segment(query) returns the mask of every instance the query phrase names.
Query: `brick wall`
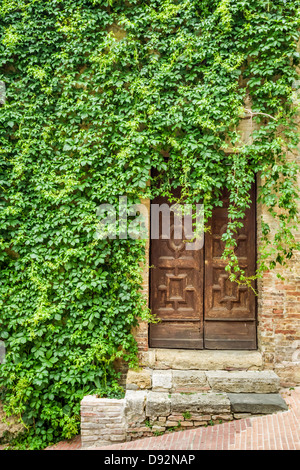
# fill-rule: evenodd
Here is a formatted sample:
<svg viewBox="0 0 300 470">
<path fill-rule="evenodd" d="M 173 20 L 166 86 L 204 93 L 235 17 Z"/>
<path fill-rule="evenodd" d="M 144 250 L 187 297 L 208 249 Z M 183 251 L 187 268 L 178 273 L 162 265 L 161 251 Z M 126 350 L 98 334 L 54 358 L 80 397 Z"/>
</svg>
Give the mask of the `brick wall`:
<svg viewBox="0 0 300 470">
<path fill-rule="evenodd" d="M 283 386 L 291 386 L 300 383 L 300 253 L 296 252 L 285 268 L 279 267 L 264 274 L 263 278 L 258 284 L 258 325 L 257 329 L 258 339 L 258 346 L 263 356 L 264 367 L 273 369 L 281 378 Z M 258 206 L 258 240 L 260 233 L 260 215 L 263 214 L 270 224 L 271 232 L 275 230 L 275 224 L 273 220 L 266 215 L 266 209 Z M 296 235 L 297 240 L 300 241 L 300 228 Z M 277 273 L 284 277 L 284 281 L 278 278 Z"/>
<path fill-rule="evenodd" d="M 100 446 L 114 444 L 118 442 L 123 442 L 126 438 L 126 425 L 124 415 L 124 399 L 114 399 L 104 398 L 100 399 L 93 395 L 84 397 L 81 403 L 81 441 L 83 447 L 91 447 L 96 445 Z"/>
<path fill-rule="evenodd" d="M 296 252 L 286 268 L 279 267 L 274 270 L 265 273 L 263 279 L 259 282 L 258 289 L 259 293 L 258 300 L 258 345 L 262 354 L 265 368 L 271 368 L 279 375 L 283 386 L 292 386 L 300 383 L 300 252 Z M 257 208 L 257 235 L 259 241 L 260 233 L 260 216 L 263 215 L 268 222 L 271 228 L 271 233 L 275 231 L 275 223 L 267 212 L 266 208 L 259 206 Z M 297 153 L 289 155 L 289 161 L 296 161 L 300 165 L 300 147 Z M 300 100 L 299 92 L 295 94 L 295 105 L 300 105 Z M 297 241 L 300 241 L 300 227 L 298 227 L 295 237 Z M 284 277 L 284 281 L 278 278 L 277 273 Z M 298 129 L 300 129 L 300 119 L 298 116 Z M 300 185 L 300 174 L 298 181 Z M 300 73 L 300 67 L 297 72 Z"/>
</svg>

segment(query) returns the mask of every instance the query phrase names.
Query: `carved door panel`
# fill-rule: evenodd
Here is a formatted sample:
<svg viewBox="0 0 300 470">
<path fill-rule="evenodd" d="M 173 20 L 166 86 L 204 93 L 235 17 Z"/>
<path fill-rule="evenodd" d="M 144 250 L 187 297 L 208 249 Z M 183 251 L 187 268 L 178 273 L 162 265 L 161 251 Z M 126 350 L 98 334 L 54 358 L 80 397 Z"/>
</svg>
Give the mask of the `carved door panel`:
<svg viewBox="0 0 300 470">
<path fill-rule="evenodd" d="M 174 215 L 171 211 L 170 222 L 170 239 L 162 239 L 162 223 L 160 224 L 159 239 L 151 241 L 151 311 L 161 319 L 160 323 L 150 325 L 150 347 L 198 349 L 203 348 L 203 250 L 187 251 L 185 241 L 174 239 Z M 166 199 L 159 197 L 152 202 L 158 204 L 168 203 Z M 166 216 L 169 221 L 169 215 L 161 213 L 161 223 Z"/>
<path fill-rule="evenodd" d="M 205 287 L 204 328 L 205 348 L 210 349 L 256 349 L 255 295 L 253 290 L 247 287 L 228 280 L 228 274 L 224 268 L 225 264 L 221 257 L 225 245 L 221 240 L 221 236 L 225 232 L 228 221 L 227 211 L 228 205 L 228 198 L 224 195 L 222 208 L 215 208 L 210 223 L 212 233 L 206 233 L 205 240 Z M 252 276 L 255 272 L 256 257 L 255 236 L 255 207 L 253 203 L 251 208 L 247 211 L 243 227 L 236 236 L 237 244 L 235 252 L 238 258 L 240 267 L 244 269 L 247 275 Z M 255 189 L 253 186 L 251 200 L 255 202 Z"/>
<path fill-rule="evenodd" d="M 229 281 L 224 262 L 221 258 L 224 246 L 221 237 L 225 230 L 228 222 L 227 212 L 228 200 L 224 193 L 224 204 L 222 208 L 215 208 L 210 222 L 211 232 L 205 234 L 204 249 L 190 252 L 183 241 L 174 239 L 172 228 L 174 218 L 171 212 L 171 239 L 161 239 L 151 240 L 150 299 L 151 311 L 161 319 L 160 323 L 150 325 L 150 347 L 166 348 L 203 349 L 256 349 L 255 293 L 250 289 Z M 236 251 L 240 265 L 249 276 L 255 273 L 256 258 L 255 233 L 255 202 L 247 212 L 243 227 L 238 234 Z M 169 201 L 163 198 L 157 198 L 152 203 L 161 204 Z M 254 187 L 251 201 L 255 201 Z"/>
</svg>

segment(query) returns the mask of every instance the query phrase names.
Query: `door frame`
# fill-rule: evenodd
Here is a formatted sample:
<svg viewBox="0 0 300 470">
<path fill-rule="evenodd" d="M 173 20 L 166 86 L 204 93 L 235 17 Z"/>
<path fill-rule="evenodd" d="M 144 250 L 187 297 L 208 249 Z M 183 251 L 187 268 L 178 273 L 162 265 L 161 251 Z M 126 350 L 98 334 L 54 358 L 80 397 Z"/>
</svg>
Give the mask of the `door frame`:
<svg viewBox="0 0 300 470">
<path fill-rule="evenodd" d="M 258 317 L 258 302 L 257 295 L 255 295 L 254 302 L 254 317 L 253 321 L 255 326 L 255 333 L 254 335 L 255 347 L 239 349 L 235 349 L 230 347 L 214 348 L 209 348 L 205 347 L 205 291 L 206 269 L 205 256 L 203 256 L 203 272 L 202 295 L 203 313 L 202 311 L 203 319 L 202 317 L 203 325 L 203 348 L 197 349 L 198 351 L 205 350 L 242 350 L 258 350 L 258 330 L 257 332 L 258 325 L 257 321 Z M 253 192 L 254 197 L 252 203 L 253 217 L 255 222 L 254 235 L 254 258 L 255 267 L 257 264 L 257 232 L 258 228 L 257 215 L 257 185 L 255 180 Z M 150 236 L 149 232 L 149 237 L 147 250 L 148 254 L 148 290 L 148 308 L 151 309 L 151 296 L 152 292 L 151 283 L 151 249 L 152 249 Z M 150 323 L 147 327 L 147 348 L 154 349 L 157 347 L 150 346 Z M 149 201 L 149 221 L 151 221 L 151 201 Z M 257 282 L 255 279 L 254 288 L 257 293 Z M 205 238 L 203 249 L 205 255 Z M 159 347 L 166 350 L 169 348 L 163 347 Z M 180 348 L 171 348 L 174 349 L 181 349 Z"/>
</svg>

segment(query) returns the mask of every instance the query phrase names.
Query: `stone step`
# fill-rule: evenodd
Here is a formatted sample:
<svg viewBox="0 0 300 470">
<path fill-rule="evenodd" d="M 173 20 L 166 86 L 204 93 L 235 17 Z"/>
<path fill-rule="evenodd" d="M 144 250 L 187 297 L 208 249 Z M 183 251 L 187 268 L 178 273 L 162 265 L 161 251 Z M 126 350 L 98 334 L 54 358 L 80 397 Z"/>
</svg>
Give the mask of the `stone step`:
<svg viewBox="0 0 300 470">
<path fill-rule="evenodd" d="M 230 371 L 218 370 L 214 371 L 184 370 L 159 370 L 143 369 L 139 371 L 128 371 L 126 386 L 127 390 L 151 390 L 154 392 L 162 392 L 193 393 L 209 391 L 215 392 L 234 393 L 277 393 L 280 388 L 280 381 L 278 376 L 271 370 L 259 371 Z"/>
<path fill-rule="evenodd" d="M 278 392 L 280 388 L 280 379 L 274 371 L 268 370 L 263 371 L 207 371 L 206 376 L 212 390 L 230 393 L 244 393 L 265 394 Z"/>
<path fill-rule="evenodd" d="M 141 423 L 148 419 L 153 422 L 160 419 L 162 423 L 164 417 L 170 421 L 176 418 L 181 421 L 184 416 L 186 421 L 195 420 L 202 421 L 209 416 L 213 419 L 217 416 L 222 416 L 222 419 L 230 420 L 240 414 L 255 415 L 271 414 L 275 412 L 288 410 L 287 406 L 280 394 L 274 393 L 263 394 L 261 393 L 233 393 L 215 392 L 209 391 L 205 393 L 172 393 L 157 391 L 137 391 L 127 390 L 125 397 L 125 414 L 129 422 L 137 422 Z"/>
<path fill-rule="evenodd" d="M 140 354 L 140 366 L 152 369 L 197 370 L 262 370 L 263 366 L 262 354 L 258 351 L 230 350 L 195 350 L 173 349 L 166 349 L 152 348 Z"/>
<path fill-rule="evenodd" d="M 269 414 L 274 413 L 280 411 L 284 411 L 288 410 L 287 405 L 283 399 L 279 394 L 270 393 L 266 394 L 258 393 L 254 394 L 242 393 L 229 393 L 228 396 L 231 404 L 231 408 L 233 413 L 240 413 L 263 414 Z"/>
</svg>

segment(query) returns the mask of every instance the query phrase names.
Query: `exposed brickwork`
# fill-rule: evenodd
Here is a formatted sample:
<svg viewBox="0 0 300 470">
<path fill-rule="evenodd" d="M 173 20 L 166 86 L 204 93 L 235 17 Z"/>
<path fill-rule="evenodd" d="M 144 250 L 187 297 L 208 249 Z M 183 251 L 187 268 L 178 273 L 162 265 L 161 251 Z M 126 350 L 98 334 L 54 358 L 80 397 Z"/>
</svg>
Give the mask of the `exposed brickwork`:
<svg viewBox="0 0 300 470">
<path fill-rule="evenodd" d="M 299 256 L 290 262 L 293 271 L 288 273 L 285 283 L 276 278 L 276 273 L 266 273 L 261 283 L 258 313 L 258 335 L 259 347 L 262 354 L 265 368 L 272 368 L 280 377 L 282 386 L 296 385 L 300 383 L 300 276 L 300 258 Z"/>
<path fill-rule="evenodd" d="M 194 414 L 189 416 L 180 414 L 158 417 L 153 420 L 151 419 L 146 421 L 146 425 L 137 427 L 133 426 L 128 428 L 127 435 L 127 440 L 132 441 L 145 437 L 149 437 L 170 432 L 178 431 L 190 428 L 196 428 L 233 420 L 233 414 L 229 413 L 204 415 L 200 413 L 198 414 Z"/>
<path fill-rule="evenodd" d="M 290 386 L 300 384 L 300 264 L 300 252 L 295 252 L 294 256 L 289 262 L 287 267 L 277 267 L 273 270 L 265 273 L 262 280 L 258 284 L 258 324 L 257 328 L 258 340 L 258 345 L 263 357 L 264 368 L 273 369 L 280 377 L 282 386 Z M 258 206 L 257 213 L 258 239 L 260 238 L 261 228 L 260 220 L 262 216 L 269 224 L 271 228 L 271 233 L 275 231 L 276 225 L 274 221 L 264 208 Z M 300 241 L 300 228 L 296 235 L 297 242 Z M 285 280 L 278 279 L 277 274 L 281 275 Z M 295 155 L 291 158 L 295 159 Z M 300 159 L 298 155 L 299 164 Z"/>
<path fill-rule="evenodd" d="M 124 418 L 124 399 L 100 399 L 95 396 L 85 396 L 81 403 L 81 442 L 83 447 L 95 445 L 111 444 L 117 441 L 122 442 L 126 439 L 126 428 Z"/>
</svg>

